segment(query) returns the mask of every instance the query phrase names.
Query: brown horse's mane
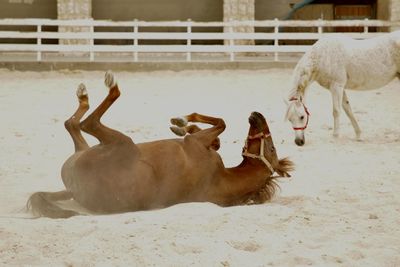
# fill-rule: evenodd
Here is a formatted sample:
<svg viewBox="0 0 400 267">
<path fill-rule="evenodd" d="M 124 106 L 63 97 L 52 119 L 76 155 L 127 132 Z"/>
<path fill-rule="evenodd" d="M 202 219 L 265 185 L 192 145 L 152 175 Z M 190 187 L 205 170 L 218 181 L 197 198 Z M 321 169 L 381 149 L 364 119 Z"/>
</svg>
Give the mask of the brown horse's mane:
<svg viewBox="0 0 400 267">
<path fill-rule="evenodd" d="M 275 170 L 279 175 L 281 177 L 290 177 L 289 172 L 293 171 L 295 166 L 293 162 L 287 157 L 284 158 L 279 160 L 279 165 L 277 166 L 275 166 Z"/>
<path fill-rule="evenodd" d="M 288 157 L 279 160 L 279 165 L 274 167 L 279 176 L 272 176 L 267 179 L 264 186 L 260 190 L 249 195 L 244 199 L 234 204 L 239 205 L 244 205 L 261 204 L 266 202 L 270 200 L 275 195 L 276 191 L 281 188 L 275 180 L 282 177 L 290 177 L 287 173 L 294 170 L 294 164 Z"/>
</svg>

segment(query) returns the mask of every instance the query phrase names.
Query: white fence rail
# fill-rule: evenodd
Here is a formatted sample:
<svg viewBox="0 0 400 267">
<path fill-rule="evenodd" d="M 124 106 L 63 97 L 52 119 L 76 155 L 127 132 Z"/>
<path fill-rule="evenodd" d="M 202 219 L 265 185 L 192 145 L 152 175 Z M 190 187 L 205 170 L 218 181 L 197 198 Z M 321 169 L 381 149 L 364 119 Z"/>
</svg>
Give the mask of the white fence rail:
<svg viewBox="0 0 400 267">
<path fill-rule="evenodd" d="M 15 56 L 35 53 L 34 61 L 45 61 L 44 55 L 56 55 L 75 61 L 88 61 L 101 60 L 103 54 L 112 55 L 126 61 L 142 61 L 141 55 L 155 53 L 163 55 L 174 54 L 184 55 L 183 60 L 193 61 L 193 55 L 206 53 L 208 60 L 215 55 L 225 56 L 226 60 L 233 61 L 238 60 L 238 56 L 244 53 L 250 54 L 258 58 L 269 55 L 276 61 L 280 60 L 280 55 L 291 53 L 303 53 L 309 49 L 312 43 L 322 37 L 344 29 L 358 27 L 358 32 L 346 32 L 349 36 L 360 39 L 369 38 L 382 34 L 392 27 L 400 27 L 400 22 L 372 20 L 327 21 L 323 20 L 303 21 L 282 21 L 278 20 L 256 21 L 203 22 L 183 21 L 155 22 L 133 21 L 119 22 L 88 20 L 73 20 L 13 19 L 2 19 L 0 23 L 0 55 L 5 56 Z M 251 29 L 250 32 L 243 32 L 244 28 Z"/>
</svg>

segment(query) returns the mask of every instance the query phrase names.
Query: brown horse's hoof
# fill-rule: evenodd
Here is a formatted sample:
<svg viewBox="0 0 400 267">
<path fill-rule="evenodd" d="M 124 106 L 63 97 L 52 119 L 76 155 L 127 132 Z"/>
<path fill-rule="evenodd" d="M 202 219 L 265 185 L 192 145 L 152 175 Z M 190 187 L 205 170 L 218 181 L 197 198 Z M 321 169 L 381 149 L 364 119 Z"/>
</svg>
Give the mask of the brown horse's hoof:
<svg viewBox="0 0 400 267">
<path fill-rule="evenodd" d="M 186 134 L 186 130 L 183 128 L 175 126 L 171 126 L 170 129 L 172 132 L 179 136 L 185 136 Z"/>
<path fill-rule="evenodd" d="M 79 99 L 83 97 L 83 96 L 87 96 L 88 94 L 86 88 L 86 86 L 82 83 L 80 84 L 79 85 L 77 89 L 76 94 Z"/>
<path fill-rule="evenodd" d="M 176 117 L 178 118 L 173 118 L 170 120 L 171 124 L 175 125 L 179 127 L 184 127 L 186 126 L 188 122 L 186 118 L 182 117 Z"/>
<path fill-rule="evenodd" d="M 109 88 L 111 88 L 115 86 L 116 84 L 116 80 L 113 73 L 111 71 L 107 71 L 105 74 L 105 81 L 104 81 L 106 86 Z"/>
</svg>

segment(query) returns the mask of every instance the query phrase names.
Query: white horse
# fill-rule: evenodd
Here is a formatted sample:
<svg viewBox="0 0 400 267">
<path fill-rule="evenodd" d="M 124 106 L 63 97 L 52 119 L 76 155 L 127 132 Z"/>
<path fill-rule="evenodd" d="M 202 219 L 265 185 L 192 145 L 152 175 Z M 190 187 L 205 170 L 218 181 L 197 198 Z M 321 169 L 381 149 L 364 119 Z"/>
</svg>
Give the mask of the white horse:
<svg viewBox="0 0 400 267">
<path fill-rule="evenodd" d="M 333 134 L 336 138 L 339 134 L 339 123 L 340 107 L 342 107 L 350 120 L 355 131 L 357 139 L 360 139 L 361 131 L 352 111 L 344 89 L 361 90 L 369 90 L 379 88 L 387 84 L 397 76 L 400 70 L 400 31 L 396 31 L 373 38 L 362 40 L 356 40 L 345 36 L 341 34 L 337 34 L 318 40 L 304 55 L 299 61 L 294 70 L 293 77 L 293 83 L 288 97 L 286 118 L 290 121 L 295 132 L 295 143 L 300 146 L 305 144 L 304 131 L 307 127 L 309 117 L 309 113 L 303 102 L 305 91 L 310 84 L 315 81 L 330 91 L 332 95 L 333 108 L 334 128 Z"/>
</svg>

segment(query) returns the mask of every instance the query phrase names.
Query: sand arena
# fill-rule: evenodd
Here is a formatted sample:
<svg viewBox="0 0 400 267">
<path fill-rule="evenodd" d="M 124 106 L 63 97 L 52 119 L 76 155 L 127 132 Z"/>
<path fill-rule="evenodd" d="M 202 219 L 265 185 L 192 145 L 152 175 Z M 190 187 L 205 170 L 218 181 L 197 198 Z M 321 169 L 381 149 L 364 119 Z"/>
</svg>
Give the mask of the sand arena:
<svg viewBox="0 0 400 267">
<path fill-rule="evenodd" d="M 261 205 L 223 208 L 207 203 L 187 203 L 160 210 L 103 216 L 78 216 L 66 220 L 38 219 L 22 219 L 31 216 L 22 210 L 29 195 L 36 191 L 56 191 L 64 188 L 59 174 L 62 163 L 73 152 L 73 144 L 62 124 L 76 109 L 75 89 L 81 81 L 87 85 L 93 109 L 107 93 L 103 81 L 103 72 L 60 71 L 56 72 L 21 72 L 0 70 L 0 116 L 2 124 L 0 135 L 0 265 L 75 266 L 243 266 L 400 266 L 400 156 L 400 101 L 399 81 L 395 80 L 382 89 L 363 92 L 348 91 L 353 110 L 363 131 L 361 142 L 355 141 L 353 130 L 347 118 L 342 115 L 341 136 L 337 139 L 332 138 L 331 98 L 329 92 L 314 84 L 308 91 L 307 104 L 311 114 L 305 147 L 297 147 L 293 142 L 293 133 L 289 124 L 283 120 L 286 107 L 283 101 L 290 83 L 291 69 L 271 69 L 257 71 L 233 70 L 227 71 L 137 72 L 116 72 L 122 94 L 120 99 L 112 106 L 103 119 L 104 124 L 124 132 L 138 142 L 174 137 L 168 128 L 171 117 L 197 112 L 224 118 L 228 127 L 221 136 L 221 154 L 227 166 L 232 166 L 241 161 L 241 151 L 248 128 L 247 118 L 253 110 L 259 111 L 267 118 L 279 157 L 289 156 L 297 165 L 291 179 L 280 179 L 281 190 L 271 202 Z M 97 143 L 93 138 L 87 137 L 91 144 Z"/>
</svg>

